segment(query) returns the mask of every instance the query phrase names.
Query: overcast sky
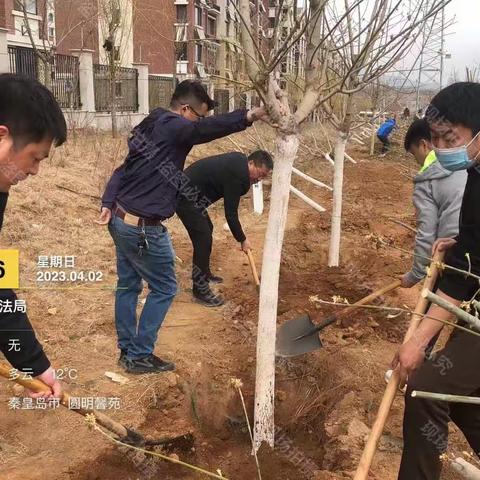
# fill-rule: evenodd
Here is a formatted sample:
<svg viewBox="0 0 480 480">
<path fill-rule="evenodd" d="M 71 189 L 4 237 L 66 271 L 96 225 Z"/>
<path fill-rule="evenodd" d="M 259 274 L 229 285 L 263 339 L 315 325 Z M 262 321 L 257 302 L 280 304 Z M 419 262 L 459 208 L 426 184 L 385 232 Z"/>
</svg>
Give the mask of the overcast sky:
<svg viewBox="0 0 480 480">
<path fill-rule="evenodd" d="M 446 40 L 446 51 L 452 55 L 452 59 L 446 60 L 446 79 L 448 80 L 451 71 L 455 68 L 459 75 L 459 79 L 463 79 L 466 66 L 480 66 L 480 0 L 452 0 L 451 4 L 447 7 L 447 17 L 456 16 L 457 23 L 448 32 L 453 32 Z"/>
</svg>

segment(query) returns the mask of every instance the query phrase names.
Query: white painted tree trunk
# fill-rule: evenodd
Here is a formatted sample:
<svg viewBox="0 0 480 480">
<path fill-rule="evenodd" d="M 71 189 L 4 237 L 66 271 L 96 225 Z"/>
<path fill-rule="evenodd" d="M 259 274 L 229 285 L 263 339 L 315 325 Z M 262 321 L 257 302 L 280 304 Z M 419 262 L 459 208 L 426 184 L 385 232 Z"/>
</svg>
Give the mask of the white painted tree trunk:
<svg viewBox="0 0 480 480">
<path fill-rule="evenodd" d="M 345 152 L 348 134 L 340 130 L 335 146 L 334 157 L 333 199 L 331 225 L 331 229 L 328 264 L 329 267 L 339 266 L 341 233 L 342 206 L 343 194 L 343 182 L 344 170 Z"/>
<path fill-rule="evenodd" d="M 299 143 L 296 135 L 281 135 L 277 140 L 277 150 L 272 178 L 272 185 L 268 223 L 264 244 L 257 339 L 257 354 L 255 400 L 254 437 L 253 448 L 256 453 L 265 440 L 273 449 L 274 443 L 274 406 L 275 350 L 279 275 L 283 240 L 287 216 L 293 162 L 296 157 Z"/>
</svg>

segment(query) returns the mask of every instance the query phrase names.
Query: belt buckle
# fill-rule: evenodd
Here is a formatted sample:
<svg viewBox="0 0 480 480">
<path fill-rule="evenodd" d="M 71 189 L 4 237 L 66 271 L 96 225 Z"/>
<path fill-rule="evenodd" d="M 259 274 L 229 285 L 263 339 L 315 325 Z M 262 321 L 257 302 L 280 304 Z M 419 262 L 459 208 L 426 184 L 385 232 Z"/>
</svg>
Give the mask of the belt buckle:
<svg viewBox="0 0 480 480">
<path fill-rule="evenodd" d="M 124 223 L 126 223 L 133 226 L 138 226 L 139 224 L 139 217 L 136 216 L 125 212 Z"/>
</svg>

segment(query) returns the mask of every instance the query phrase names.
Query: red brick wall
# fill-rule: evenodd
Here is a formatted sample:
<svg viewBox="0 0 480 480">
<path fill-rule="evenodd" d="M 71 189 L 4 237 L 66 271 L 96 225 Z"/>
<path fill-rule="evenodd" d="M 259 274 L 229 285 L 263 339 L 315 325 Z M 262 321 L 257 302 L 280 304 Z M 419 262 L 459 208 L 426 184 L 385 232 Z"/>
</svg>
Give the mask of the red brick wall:
<svg viewBox="0 0 480 480">
<path fill-rule="evenodd" d="M 13 9 L 14 0 L 5 0 L 1 2 L 4 4 L 5 10 L 5 17 L 6 21 L 5 25 L 8 29 L 10 34 L 11 33 L 15 33 L 14 30 L 14 19 L 11 13 Z"/>
<path fill-rule="evenodd" d="M 58 53 L 66 54 L 70 54 L 72 49 L 89 49 L 95 51 L 94 57 L 94 61 L 98 61 L 98 53 L 99 49 L 98 40 L 98 23 L 97 2 L 94 0 L 55 0 L 56 34 Z"/>
<path fill-rule="evenodd" d="M 174 67 L 174 27 L 173 25 L 176 20 L 176 10 L 174 2 L 170 0 L 134 0 L 133 25 L 134 61 L 137 62 L 149 63 L 149 72 L 156 74 L 172 74 Z"/>
<path fill-rule="evenodd" d="M 0 0 L 0 28 L 6 28 L 6 17 L 5 0 Z"/>
</svg>

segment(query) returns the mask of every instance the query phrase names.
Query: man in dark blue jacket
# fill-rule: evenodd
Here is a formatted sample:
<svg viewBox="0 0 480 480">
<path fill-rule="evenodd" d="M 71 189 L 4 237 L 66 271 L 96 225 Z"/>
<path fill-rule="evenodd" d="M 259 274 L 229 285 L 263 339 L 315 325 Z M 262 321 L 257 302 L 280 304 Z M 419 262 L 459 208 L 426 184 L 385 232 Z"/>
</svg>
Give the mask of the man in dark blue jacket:
<svg viewBox="0 0 480 480">
<path fill-rule="evenodd" d="M 99 224 L 107 224 L 116 247 L 118 280 L 115 307 L 115 318 L 120 354 L 119 364 L 130 373 L 156 373 L 174 369 L 174 364 L 163 360 L 153 354 L 158 332 L 177 290 L 174 265 L 175 256 L 169 234 L 162 222 L 174 214 L 179 193 L 188 188 L 189 180 L 183 172 L 185 160 L 192 147 L 243 130 L 265 115 L 264 109 L 239 110 L 223 115 L 206 117 L 214 105 L 201 83 L 187 80 L 178 84 L 171 101 L 170 110 L 156 109 L 134 129 L 128 142 L 129 152 L 125 161 L 112 175 L 102 199 L 102 208 Z M 150 290 L 137 325 L 136 310 L 139 295 L 142 289 L 142 279 L 147 282 Z"/>
</svg>

